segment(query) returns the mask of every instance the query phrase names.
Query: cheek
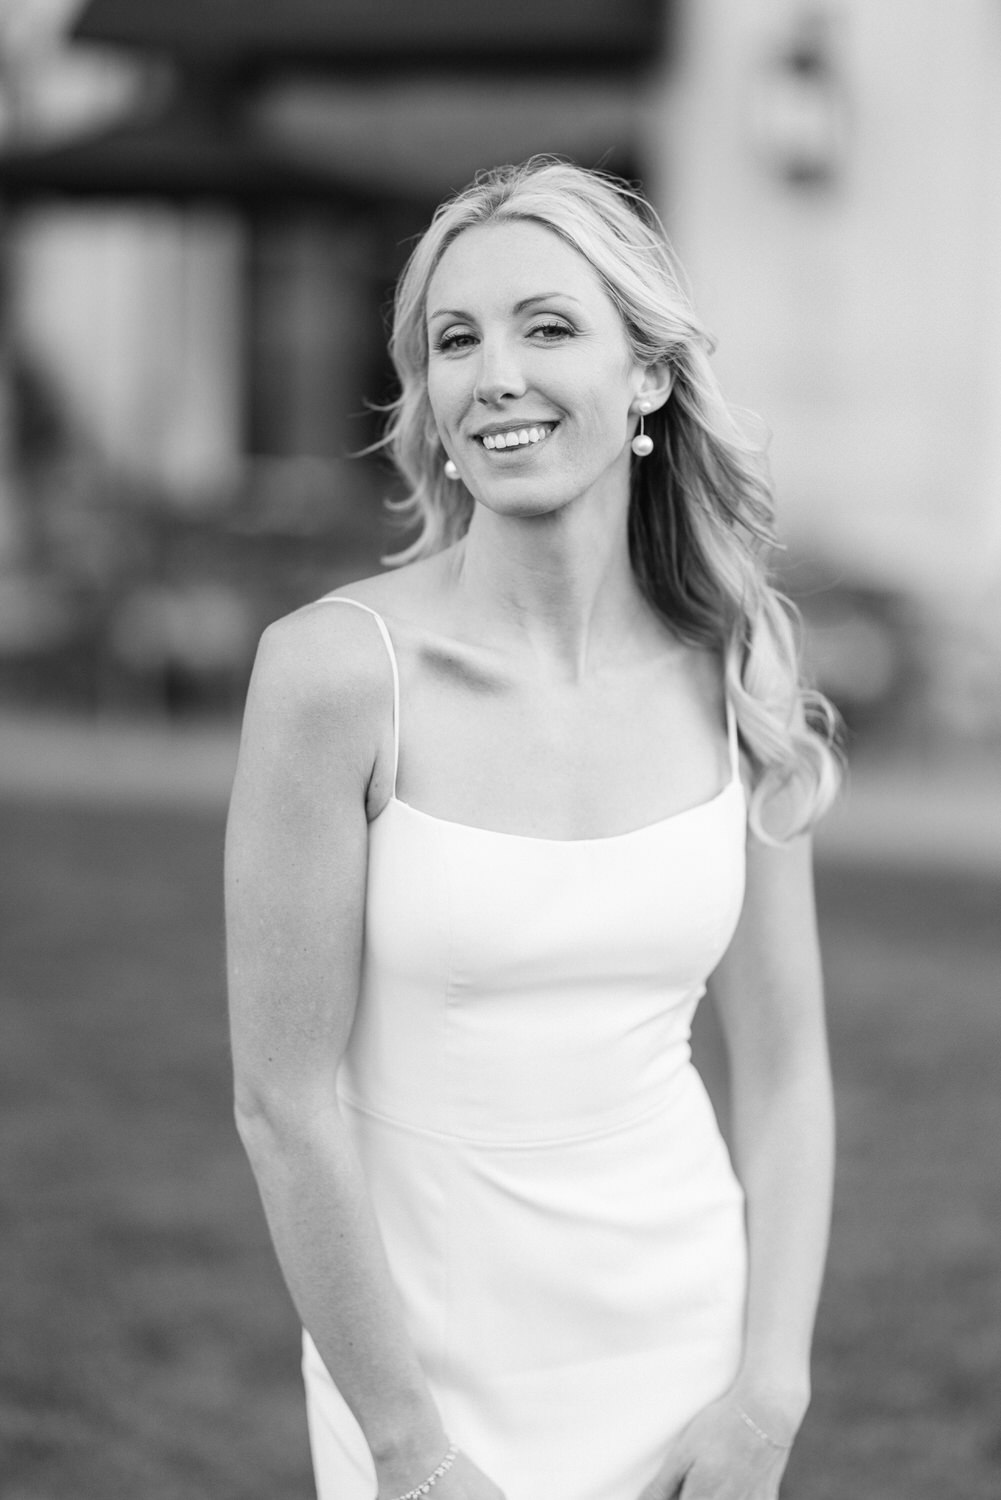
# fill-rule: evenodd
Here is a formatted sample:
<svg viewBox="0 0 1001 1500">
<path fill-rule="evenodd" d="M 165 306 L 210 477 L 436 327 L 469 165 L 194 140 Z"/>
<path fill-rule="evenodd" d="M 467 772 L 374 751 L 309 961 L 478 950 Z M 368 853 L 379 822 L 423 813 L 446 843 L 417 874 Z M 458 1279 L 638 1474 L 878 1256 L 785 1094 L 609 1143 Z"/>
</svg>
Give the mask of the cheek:
<svg viewBox="0 0 1001 1500">
<path fill-rule="evenodd" d="M 432 414 L 439 429 L 448 423 L 449 419 L 457 413 L 462 403 L 462 394 L 461 383 L 451 371 L 432 368 L 428 373 L 426 383 L 427 395 Z"/>
<path fill-rule="evenodd" d="M 437 416 L 442 400 L 440 380 L 434 372 L 429 369 L 425 378 L 425 389 L 432 412 Z"/>
<path fill-rule="evenodd" d="M 625 438 L 628 420 L 628 395 L 616 382 L 611 381 L 589 391 L 581 402 L 580 408 L 593 441 L 603 448 L 609 445 L 618 446 Z"/>
<path fill-rule="evenodd" d="M 624 432 L 628 421 L 628 412 L 633 393 L 633 374 L 632 365 L 623 360 L 618 350 L 608 349 L 597 367 L 593 369 L 592 377 L 580 391 L 582 407 L 588 411 L 604 431 Z"/>
</svg>

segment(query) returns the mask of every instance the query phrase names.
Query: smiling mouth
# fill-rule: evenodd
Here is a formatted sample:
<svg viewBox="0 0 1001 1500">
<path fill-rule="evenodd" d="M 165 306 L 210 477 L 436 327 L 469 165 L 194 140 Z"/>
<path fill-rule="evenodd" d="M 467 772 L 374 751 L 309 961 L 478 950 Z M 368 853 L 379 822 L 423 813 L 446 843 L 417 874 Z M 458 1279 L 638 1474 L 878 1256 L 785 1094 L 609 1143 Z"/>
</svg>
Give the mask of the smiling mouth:
<svg viewBox="0 0 1001 1500">
<path fill-rule="evenodd" d="M 546 440 L 556 428 L 557 423 L 543 423 L 479 435 L 477 439 L 488 451 L 508 450 L 536 445 Z"/>
</svg>

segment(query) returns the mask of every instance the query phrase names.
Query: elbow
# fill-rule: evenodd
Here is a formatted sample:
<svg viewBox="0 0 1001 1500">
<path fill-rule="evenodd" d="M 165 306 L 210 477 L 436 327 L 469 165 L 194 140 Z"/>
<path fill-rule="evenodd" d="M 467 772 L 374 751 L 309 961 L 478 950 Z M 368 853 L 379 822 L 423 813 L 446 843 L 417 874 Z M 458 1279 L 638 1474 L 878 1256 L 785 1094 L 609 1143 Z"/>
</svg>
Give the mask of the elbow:
<svg viewBox="0 0 1001 1500">
<path fill-rule="evenodd" d="M 773 1046 L 755 1047 L 731 1057 L 731 1090 L 735 1107 L 749 1111 L 756 1116 L 793 1113 L 797 1119 L 820 1121 L 829 1117 L 833 1128 L 833 1088 L 829 1057 L 824 1036 L 815 1034 L 804 1038 L 785 1038 Z"/>
<path fill-rule="evenodd" d="M 237 1134 L 255 1175 L 259 1175 L 268 1165 L 283 1154 L 284 1131 L 281 1122 L 281 1111 L 267 1092 L 243 1086 L 238 1082 L 234 1092 L 234 1120 Z"/>
<path fill-rule="evenodd" d="M 341 1119 L 334 1090 L 327 1090 L 321 1099 L 311 1100 L 305 1090 L 253 1084 L 237 1078 L 234 1094 L 234 1120 L 238 1136 L 255 1172 L 272 1162 L 300 1155 L 318 1137 L 329 1137 L 338 1128 Z"/>
</svg>

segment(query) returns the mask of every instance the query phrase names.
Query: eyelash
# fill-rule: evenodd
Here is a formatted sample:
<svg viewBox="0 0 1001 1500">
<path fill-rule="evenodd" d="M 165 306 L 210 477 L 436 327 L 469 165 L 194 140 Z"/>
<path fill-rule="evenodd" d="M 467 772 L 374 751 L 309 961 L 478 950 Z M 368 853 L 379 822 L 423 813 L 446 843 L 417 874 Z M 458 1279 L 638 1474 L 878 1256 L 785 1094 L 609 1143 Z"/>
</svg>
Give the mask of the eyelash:
<svg viewBox="0 0 1001 1500">
<path fill-rule="evenodd" d="M 530 330 L 531 333 L 554 333 L 569 337 L 573 336 L 575 331 L 572 326 L 561 320 L 550 320 L 533 326 Z"/>
<path fill-rule="evenodd" d="M 474 338 L 474 334 L 463 332 L 452 333 L 447 331 L 434 340 L 434 348 L 436 352 L 447 354 L 468 346 L 463 343 Z M 528 330 L 529 336 L 540 333 L 554 334 L 569 338 L 574 336 L 576 330 L 568 323 L 551 319 L 532 325 Z M 556 342 L 556 340 L 548 338 L 541 342 Z"/>
</svg>

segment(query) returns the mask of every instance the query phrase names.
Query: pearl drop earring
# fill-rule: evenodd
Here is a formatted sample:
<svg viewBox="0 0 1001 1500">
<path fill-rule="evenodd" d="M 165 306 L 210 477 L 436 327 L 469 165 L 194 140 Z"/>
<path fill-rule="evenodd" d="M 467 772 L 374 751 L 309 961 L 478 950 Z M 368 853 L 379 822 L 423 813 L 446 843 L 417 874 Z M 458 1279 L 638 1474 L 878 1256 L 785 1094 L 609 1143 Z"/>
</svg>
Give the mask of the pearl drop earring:
<svg viewBox="0 0 1001 1500">
<path fill-rule="evenodd" d="M 456 465 L 452 459 L 448 458 L 445 462 L 444 467 L 444 474 L 447 479 L 454 481 L 459 478 L 459 471 Z"/>
<path fill-rule="evenodd" d="M 646 457 L 653 451 L 654 445 L 652 438 L 645 434 L 644 427 L 644 417 L 649 408 L 648 403 L 644 402 L 639 407 L 640 419 L 639 433 L 632 439 L 631 446 L 632 452 L 638 457 Z"/>
</svg>

